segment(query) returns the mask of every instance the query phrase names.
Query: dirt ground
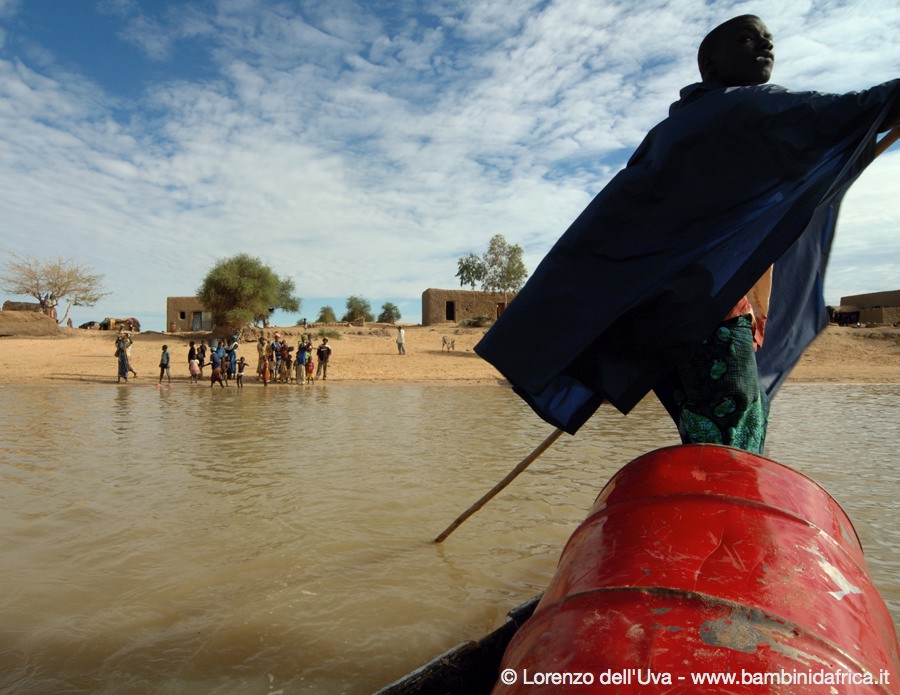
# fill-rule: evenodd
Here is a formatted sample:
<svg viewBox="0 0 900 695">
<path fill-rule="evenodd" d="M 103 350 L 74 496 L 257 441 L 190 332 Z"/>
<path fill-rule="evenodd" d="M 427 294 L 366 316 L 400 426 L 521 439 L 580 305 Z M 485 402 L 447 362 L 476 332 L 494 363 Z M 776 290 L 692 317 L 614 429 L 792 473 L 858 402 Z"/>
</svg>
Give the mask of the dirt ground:
<svg viewBox="0 0 900 695">
<path fill-rule="evenodd" d="M 377 324 L 362 326 L 328 326 L 340 335 L 329 339 L 333 354 L 329 369 L 329 381 L 382 382 L 502 382 L 500 374 L 472 351 L 486 329 L 465 329 L 450 325 L 436 327 L 405 326 L 406 355 L 398 355 L 396 343 L 396 327 Z M 7 335 L 0 337 L 0 383 L 61 382 L 116 382 L 115 332 L 63 328 L 54 335 Z M 847 383 L 900 383 L 900 328 L 857 328 L 830 326 L 806 352 L 790 377 L 791 381 Z M 131 362 L 139 377 L 129 384 L 156 384 L 159 374 L 158 364 L 162 345 L 167 344 L 171 355 L 173 379 L 188 380 L 187 353 L 190 340 L 209 339 L 208 334 L 172 334 L 147 332 L 134 334 Z M 244 342 L 239 353 L 247 358 L 252 383 L 257 357 L 254 342 Z M 294 345 L 303 331 L 296 327 L 270 328 L 265 332 L 271 337 L 277 329 Z M 455 349 L 450 351 L 442 348 L 443 335 L 455 341 Z M 314 344 L 319 344 L 318 329 L 313 329 Z"/>
</svg>

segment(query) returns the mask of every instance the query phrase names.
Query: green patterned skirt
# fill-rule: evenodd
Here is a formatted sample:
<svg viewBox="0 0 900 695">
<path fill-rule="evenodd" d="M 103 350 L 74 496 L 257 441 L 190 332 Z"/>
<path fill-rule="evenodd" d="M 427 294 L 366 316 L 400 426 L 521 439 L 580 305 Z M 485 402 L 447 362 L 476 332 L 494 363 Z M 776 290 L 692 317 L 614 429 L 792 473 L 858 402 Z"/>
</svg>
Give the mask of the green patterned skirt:
<svg viewBox="0 0 900 695">
<path fill-rule="evenodd" d="M 677 408 L 674 415 L 683 443 L 709 443 L 729 445 L 762 455 L 764 445 L 769 406 L 768 398 L 760 388 L 753 342 L 753 334 L 750 314 L 723 321 L 689 361 L 679 366 L 673 394 Z"/>
</svg>

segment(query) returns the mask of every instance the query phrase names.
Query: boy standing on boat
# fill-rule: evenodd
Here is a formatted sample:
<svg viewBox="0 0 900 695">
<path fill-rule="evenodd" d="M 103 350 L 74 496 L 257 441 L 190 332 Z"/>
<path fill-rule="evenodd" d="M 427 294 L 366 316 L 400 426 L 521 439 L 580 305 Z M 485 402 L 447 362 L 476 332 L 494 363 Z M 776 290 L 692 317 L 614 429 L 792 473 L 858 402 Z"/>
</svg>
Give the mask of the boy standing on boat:
<svg viewBox="0 0 900 695">
<path fill-rule="evenodd" d="M 653 389 L 677 424 L 683 441 L 728 444 L 761 453 L 764 443 L 769 400 L 808 345 L 827 323 L 821 287 L 841 199 L 849 186 L 874 157 L 876 135 L 899 124 L 898 80 L 846 95 L 798 92 L 767 84 L 774 64 L 773 38 L 759 17 L 745 15 L 725 22 L 704 38 L 697 56 L 702 82 L 685 87 L 667 118 L 650 132 L 623 169 L 597 196 L 560 239 L 475 351 L 496 367 L 543 419 L 572 434 L 607 400 L 625 414 Z M 530 354 L 520 348 L 530 340 L 536 317 L 548 333 L 570 336 L 535 369 Z M 751 310 L 748 293 L 762 297 L 759 307 Z"/>
</svg>

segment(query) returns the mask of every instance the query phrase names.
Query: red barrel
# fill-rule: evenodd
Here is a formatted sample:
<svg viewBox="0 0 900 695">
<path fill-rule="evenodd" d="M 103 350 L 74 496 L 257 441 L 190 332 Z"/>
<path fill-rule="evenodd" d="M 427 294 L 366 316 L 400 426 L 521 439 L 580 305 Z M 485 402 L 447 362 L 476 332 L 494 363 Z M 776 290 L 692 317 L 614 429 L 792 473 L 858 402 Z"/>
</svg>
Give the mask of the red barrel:
<svg viewBox="0 0 900 695">
<path fill-rule="evenodd" d="M 861 546 L 848 516 L 820 486 L 800 473 L 765 458 L 728 447 L 693 445 L 662 449 L 636 459 L 619 471 L 602 490 L 587 519 L 572 535 L 563 551 L 556 573 L 531 619 L 520 629 L 506 651 L 495 693 L 762 693 L 900 693 L 900 650 L 891 618 L 867 571 Z"/>
</svg>

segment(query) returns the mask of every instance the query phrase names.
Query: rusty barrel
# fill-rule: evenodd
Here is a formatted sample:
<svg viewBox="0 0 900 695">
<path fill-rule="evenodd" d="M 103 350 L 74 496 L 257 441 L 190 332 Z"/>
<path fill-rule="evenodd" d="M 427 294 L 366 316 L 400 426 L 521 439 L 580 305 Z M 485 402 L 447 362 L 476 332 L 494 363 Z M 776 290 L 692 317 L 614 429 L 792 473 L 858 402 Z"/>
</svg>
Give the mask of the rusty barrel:
<svg viewBox="0 0 900 695">
<path fill-rule="evenodd" d="M 811 479 L 774 461 L 733 448 L 691 444 L 658 450 L 630 462 L 605 485 L 587 518 L 571 536 L 561 556 L 556 573 L 531 619 L 520 629 L 506 651 L 494 693 L 752 693 L 900 693 L 900 651 L 893 622 L 866 569 L 862 548 L 849 518 L 831 496 Z"/>
</svg>

